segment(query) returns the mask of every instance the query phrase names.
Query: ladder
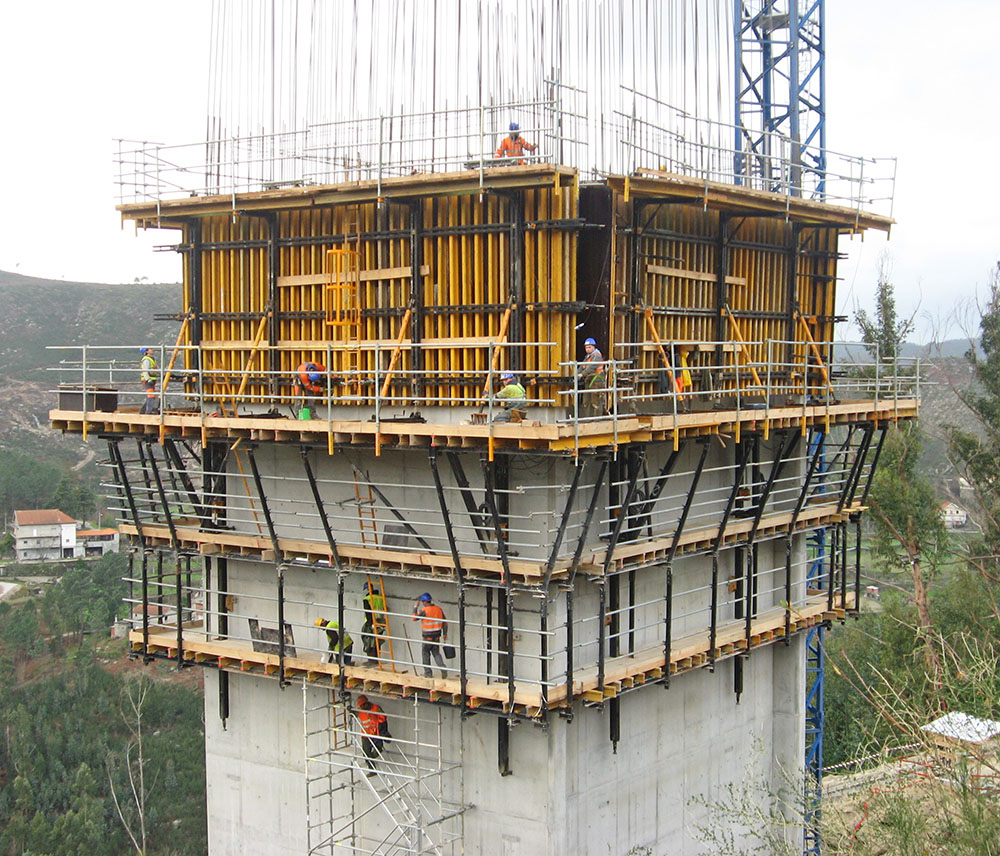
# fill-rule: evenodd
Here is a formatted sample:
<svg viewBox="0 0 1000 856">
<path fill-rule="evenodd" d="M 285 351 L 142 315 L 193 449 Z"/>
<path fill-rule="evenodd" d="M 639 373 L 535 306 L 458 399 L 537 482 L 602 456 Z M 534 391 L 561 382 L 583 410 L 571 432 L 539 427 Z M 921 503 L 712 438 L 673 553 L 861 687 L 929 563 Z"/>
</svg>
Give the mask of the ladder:
<svg viewBox="0 0 1000 856">
<path fill-rule="evenodd" d="M 395 672 L 396 668 L 394 660 L 387 607 L 387 599 L 383 577 L 379 576 L 367 575 L 370 609 L 368 616 L 372 626 L 372 634 L 375 640 L 376 658 L 381 666 L 387 665 L 389 669 Z"/>
<path fill-rule="evenodd" d="M 367 473 L 362 473 L 355 467 L 354 474 L 354 483 L 356 504 L 358 513 L 361 542 L 362 546 L 378 546 L 378 535 L 377 524 L 374 506 L 375 502 L 371 486 Z M 359 481 L 358 475 L 363 477 L 364 482 Z"/>
<path fill-rule="evenodd" d="M 344 376 L 348 384 L 354 388 L 355 394 L 360 395 L 362 385 L 361 372 L 361 280 L 360 273 L 361 221 L 360 205 L 344 213 L 344 246 L 327 250 L 325 265 L 326 282 L 324 290 L 324 307 L 327 326 L 331 328 L 332 338 L 340 357 L 338 369 Z M 353 233 L 355 237 L 355 248 L 349 248 L 348 243 Z"/>
</svg>

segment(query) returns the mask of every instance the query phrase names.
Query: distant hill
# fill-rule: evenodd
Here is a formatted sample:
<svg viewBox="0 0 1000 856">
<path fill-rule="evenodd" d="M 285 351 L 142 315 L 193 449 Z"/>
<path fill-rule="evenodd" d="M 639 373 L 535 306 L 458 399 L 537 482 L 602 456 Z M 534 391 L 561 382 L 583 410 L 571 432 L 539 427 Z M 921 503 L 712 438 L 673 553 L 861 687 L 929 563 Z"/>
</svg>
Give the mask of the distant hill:
<svg viewBox="0 0 1000 856">
<path fill-rule="evenodd" d="M 0 315 L 0 447 L 42 456 L 69 465 L 87 459 L 92 448 L 76 437 L 63 438 L 49 430 L 47 413 L 57 402 L 53 391 L 59 377 L 46 370 L 70 354 L 47 350 L 52 345 L 174 343 L 180 323 L 154 321 L 155 314 L 174 314 L 181 310 L 181 286 L 177 284 L 101 284 L 49 280 L 0 271 L 0 301 L 5 309 Z"/>
<path fill-rule="evenodd" d="M 45 350 L 48 345 L 129 344 L 174 342 L 179 323 L 153 321 L 154 314 L 177 313 L 181 308 L 181 286 L 177 284 L 130 284 L 122 285 L 55 281 L 0 271 L 0 298 L 5 310 L 0 316 L 0 376 L 25 380 L 46 381 L 45 367 L 58 361 L 59 354 Z"/>
</svg>

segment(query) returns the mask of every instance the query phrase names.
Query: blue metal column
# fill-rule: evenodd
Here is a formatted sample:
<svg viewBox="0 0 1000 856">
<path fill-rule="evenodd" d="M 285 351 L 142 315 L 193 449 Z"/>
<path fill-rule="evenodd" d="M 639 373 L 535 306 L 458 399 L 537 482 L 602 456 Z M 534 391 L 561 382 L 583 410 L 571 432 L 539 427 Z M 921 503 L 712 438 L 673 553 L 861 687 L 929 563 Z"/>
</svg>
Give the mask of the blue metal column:
<svg viewBox="0 0 1000 856">
<path fill-rule="evenodd" d="M 805 782 L 804 854 L 820 856 L 822 843 L 820 825 L 822 810 L 822 789 L 824 710 L 824 642 L 825 628 L 822 624 L 808 629 L 806 639 Z M 826 529 L 817 529 L 809 535 L 807 546 L 810 561 L 807 579 L 809 588 L 823 588 L 825 583 L 825 565 L 828 558 L 826 548 Z"/>
<path fill-rule="evenodd" d="M 792 192 L 803 192 L 814 198 L 823 198 L 826 164 L 825 101 L 825 0 L 734 0 L 735 170 L 737 184 L 748 183 L 783 191 L 783 181 L 791 185 Z M 792 162 L 792 172 L 786 176 L 774 173 L 780 136 L 790 141 L 790 150 L 783 154 Z"/>
</svg>

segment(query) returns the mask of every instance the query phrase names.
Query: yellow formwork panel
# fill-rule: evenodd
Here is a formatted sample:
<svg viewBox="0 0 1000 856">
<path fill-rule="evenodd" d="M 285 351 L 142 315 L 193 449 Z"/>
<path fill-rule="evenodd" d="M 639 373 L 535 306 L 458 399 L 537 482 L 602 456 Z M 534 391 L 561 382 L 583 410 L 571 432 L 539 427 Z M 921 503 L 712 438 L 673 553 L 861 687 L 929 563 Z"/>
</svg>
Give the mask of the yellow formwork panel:
<svg viewBox="0 0 1000 856">
<path fill-rule="evenodd" d="M 418 202 L 423 232 L 416 300 L 411 300 L 413 285 L 411 205 L 390 202 L 276 210 L 278 232 L 275 345 L 269 348 L 270 326 L 257 351 L 252 365 L 273 371 L 281 400 L 292 398 L 294 369 L 303 361 L 328 362 L 330 371 L 363 378 L 360 401 L 371 401 L 378 371 L 381 386 L 397 339 L 404 334 L 404 344 L 394 368 L 393 403 L 404 404 L 414 391 L 412 372 L 417 368 L 408 341 L 414 339 L 435 344 L 422 351 L 422 394 L 443 402 L 478 399 L 489 367 L 487 350 L 462 343 L 470 338 L 480 342 L 499 335 L 503 316 L 511 302 L 512 202 L 509 196 L 484 194 L 429 197 Z M 223 398 L 238 386 L 254 350 L 253 341 L 268 310 L 271 291 L 268 218 L 225 215 L 204 216 L 201 230 L 202 334 L 205 388 L 209 398 Z M 523 341 L 554 343 L 523 348 L 522 362 L 529 376 L 557 369 L 559 361 L 569 360 L 575 314 L 535 305 L 575 300 L 576 232 L 529 228 L 525 231 L 522 311 L 524 320 Z M 358 253 L 359 347 L 350 352 L 327 322 L 330 278 L 326 265 L 327 251 L 347 249 Z M 576 184 L 565 177 L 566 186 L 523 190 L 524 220 L 572 219 L 578 216 Z M 259 371 L 252 371 L 243 400 L 258 400 L 269 391 L 268 379 Z M 419 306 L 419 327 L 402 331 L 403 317 L 413 302 Z M 531 397 L 555 397 L 547 382 L 530 387 Z M 190 270 L 185 275 L 185 307 L 190 310 Z M 512 365 L 505 350 L 496 365 L 500 370 Z M 358 231 L 378 237 L 357 240 Z"/>
</svg>

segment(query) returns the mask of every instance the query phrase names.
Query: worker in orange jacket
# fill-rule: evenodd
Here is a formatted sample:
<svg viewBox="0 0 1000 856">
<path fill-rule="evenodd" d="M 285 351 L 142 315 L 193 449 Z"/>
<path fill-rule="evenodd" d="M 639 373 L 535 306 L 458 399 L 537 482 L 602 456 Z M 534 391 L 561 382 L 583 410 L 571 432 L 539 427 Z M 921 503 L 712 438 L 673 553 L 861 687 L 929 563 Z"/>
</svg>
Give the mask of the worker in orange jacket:
<svg viewBox="0 0 1000 856">
<path fill-rule="evenodd" d="M 388 729 L 387 718 L 380 706 L 372 702 L 364 695 L 360 695 L 357 700 L 357 713 L 364 735 L 362 739 L 362 747 L 368 768 L 373 771 L 367 775 L 374 776 L 374 759 L 381 757 L 383 745 L 386 739 L 391 737 Z"/>
<path fill-rule="evenodd" d="M 326 367 L 320 364 L 312 362 L 303 362 L 297 367 L 295 377 L 298 390 L 303 397 L 320 395 L 325 392 L 328 382 L 328 378 L 326 374 Z"/>
<path fill-rule="evenodd" d="M 518 158 L 517 163 L 521 165 L 526 164 L 523 158 L 524 152 L 534 153 L 537 147 L 521 137 L 518 123 L 512 122 L 509 127 L 509 135 L 502 140 L 496 154 L 496 158 Z"/>
<path fill-rule="evenodd" d="M 441 670 L 441 678 L 446 677 L 446 670 L 441 651 L 441 644 L 447 640 L 447 626 L 443 610 L 432 602 L 431 594 L 424 592 L 414 606 L 412 621 L 421 620 L 422 646 L 422 659 L 425 677 L 433 677 L 430 661 L 432 655 Z"/>
</svg>

